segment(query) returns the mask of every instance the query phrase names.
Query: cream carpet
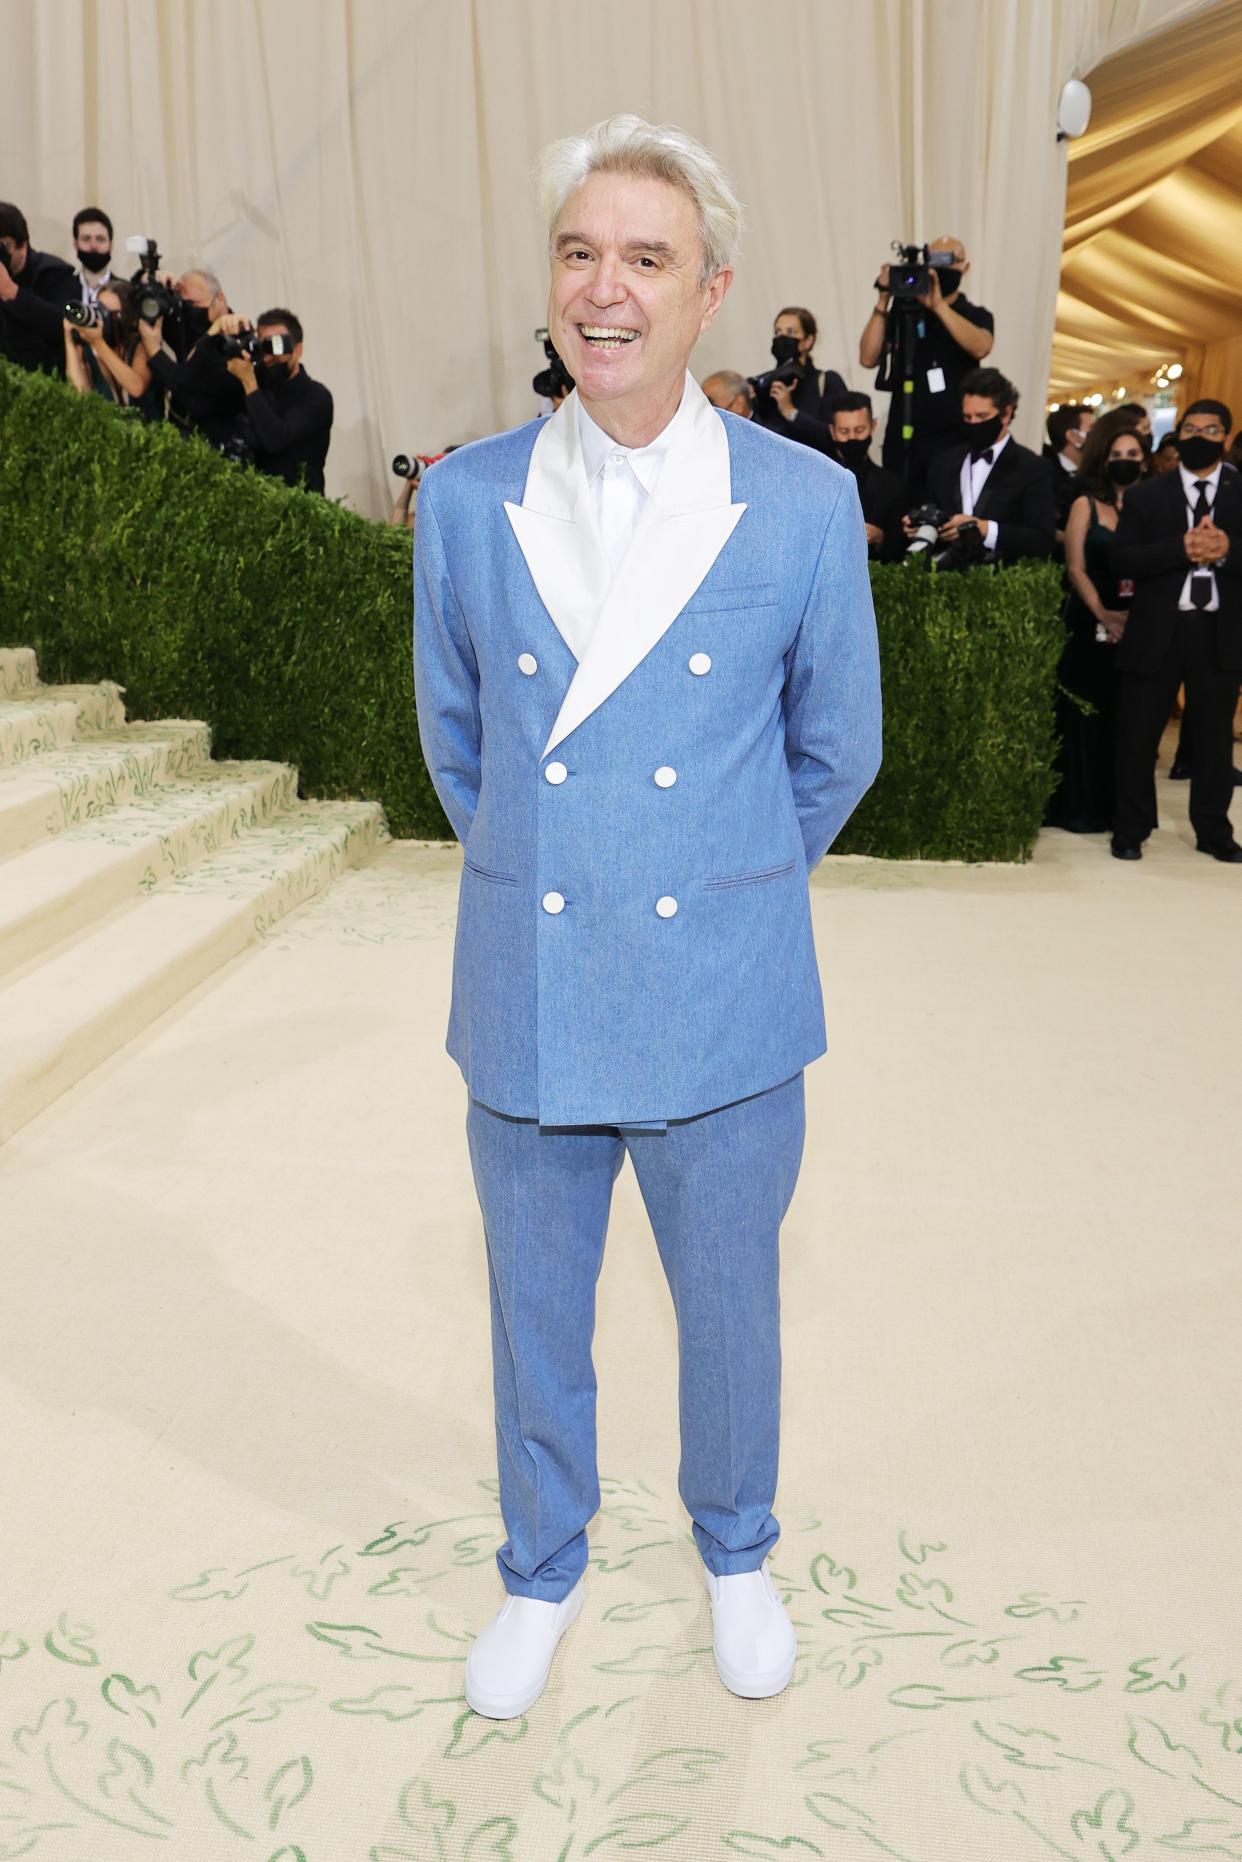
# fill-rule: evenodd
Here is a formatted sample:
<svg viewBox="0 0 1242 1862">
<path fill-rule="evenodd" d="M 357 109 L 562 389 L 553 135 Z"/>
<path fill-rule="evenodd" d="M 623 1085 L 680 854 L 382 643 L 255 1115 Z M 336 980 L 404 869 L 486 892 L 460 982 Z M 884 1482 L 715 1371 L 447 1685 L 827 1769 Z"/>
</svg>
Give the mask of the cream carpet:
<svg viewBox="0 0 1242 1862">
<path fill-rule="evenodd" d="M 4 1555 L 0 1571 L 0 1857 L 50 1862 L 234 1862 L 570 1862 L 648 1849 L 680 1862 L 736 1856 L 855 1862 L 1039 1862 L 1242 1855 L 1242 1503 L 1238 1467 L 1242 1311 L 1237 1166 L 1242 874 L 1193 853 L 1182 787 L 1163 786 L 1167 825 L 1140 866 L 1112 862 L 1103 839 L 1046 834 L 1027 868 L 955 868 L 828 860 L 812 881 L 832 1048 L 808 1073 L 807 1157 L 783 1238 L 784 1423 L 775 1572 L 798 1626 L 802 1654 L 793 1686 L 773 1702 L 738 1701 L 715 1678 L 707 1598 L 676 1484 L 675 1341 L 671 1306 L 631 1169 L 619 1180 L 599 1300 L 601 1512 L 594 1522 L 586 1605 L 533 1712 L 501 1726 L 466 1711 L 460 1673 L 469 1641 L 501 1602 L 485 1261 L 464 1136 L 465 1087 L 443 1051 L 458 853 L 398 844 L 309 904 L 24 1130 L 0 1154 Z"/>
</svg>

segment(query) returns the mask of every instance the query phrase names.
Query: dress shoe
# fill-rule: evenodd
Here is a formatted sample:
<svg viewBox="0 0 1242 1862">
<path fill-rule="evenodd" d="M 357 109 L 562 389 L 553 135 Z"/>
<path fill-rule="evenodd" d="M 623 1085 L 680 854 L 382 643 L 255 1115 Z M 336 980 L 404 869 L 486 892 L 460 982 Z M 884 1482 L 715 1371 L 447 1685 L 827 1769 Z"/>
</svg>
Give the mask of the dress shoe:
<svg viewBox="0 0 1242 1862">
<path fill-rule="evenodd" d="M 783 1691 L 793 1676 L 797 1654 L 796 1634 L 784 1606 L 764 1565 L 753 1571 L 721 1576 L 705 1571 L 713 1618 L 713 1650 L 717 1670 L 725 1686 L 736 1695 L 750 1699 L 771 1697 Z"/>
<path fill-rule="evenodd" d="M 1113 857 L 1125 860 L 1137 860 L 1142 858 L 1142 846 L 1123 841 L 1114 835 L 1110 842 L 1110 849 Z"/>
<path fill-rule="evenodd" d="M 1179 781 L 1189 780 L 1191 775 L 1190 765 L 1180 759 L 1175 759 L 1169 770 L 1168 775 L 1170 780 Z"/>
<path fill-rule="evenodd" d="M 470 1709 L 485 1717 L 502 1720 L 519 1717 L 533 1705 L 544 1689 L 560 1637 L 578 1617 L 583 1603 L 584 1577 L 564 1599 L 556 1602 L 509 1594 L 495 1617 L 474 1640 L 467 1658 L 465 1673 L 465 1696 Z"/>
<path fill-rule="evenodd" d="M 1235 841 L 1217 845 L 1199 842 L 1195 845 L 1197 851 L 1208 854 L 1221 862 L 1236 864 L 1242 863 L 1242 846 Z"/>
</svg>

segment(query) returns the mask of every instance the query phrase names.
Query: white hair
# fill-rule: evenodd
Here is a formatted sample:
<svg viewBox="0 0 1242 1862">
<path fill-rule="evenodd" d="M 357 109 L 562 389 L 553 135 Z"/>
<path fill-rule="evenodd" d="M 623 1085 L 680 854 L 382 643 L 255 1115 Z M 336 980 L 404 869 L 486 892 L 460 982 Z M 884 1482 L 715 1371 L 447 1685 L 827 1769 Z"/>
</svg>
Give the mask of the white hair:
<svg viewBox="0 0 1242 1862">
<path fill-rule="evenodd" d="M 182 275 L 186 277 L 196 277 L 207 287 L 213 298 L 222 293 L 223 288 L 220 280 L 214 272 L 201 266 L 192 266 Z"/>
<path fill-rule="evenodd" d="M 569 195 L 594 171 L 663 180 L 688 195 L 696 209 L 703 253 L 700 280 L 704 285 L 723 267 L 732 264 L 739 247 L 743 225 L 743 209 L 721 164 L 702 144 L 675 125 L 653 125 L 632 114 L 619 114 L 598 122 L 583 134 L 562 138 L 548 145 L 537 160 L 535 174 L 541 207 L 547 218 L 550 252 L 556 222 Z"/>
</svg>

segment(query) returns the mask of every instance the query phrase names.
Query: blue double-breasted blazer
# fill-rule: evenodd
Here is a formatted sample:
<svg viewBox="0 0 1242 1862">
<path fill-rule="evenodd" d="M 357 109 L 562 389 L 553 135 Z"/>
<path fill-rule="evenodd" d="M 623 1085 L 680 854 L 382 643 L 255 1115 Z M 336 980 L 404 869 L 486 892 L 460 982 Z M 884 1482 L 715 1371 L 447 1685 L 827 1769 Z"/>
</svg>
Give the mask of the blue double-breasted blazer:
<svg viewBox="0 0 1242 1862">
<path fill-rule="evenodd" d="M 711 406 L 689 376 L 667 455 L 615 576 L 601 541 L 580 451 L 575 393 L 553 416 L 460 448 L 427 470 L 419 493 L 415 539 L 414 675 L 420 739 L 431 780 L 463 849 L 447 1047 L 475 1098 L 501 1112 L 551 1125 L 652 1124 L 696 1115 L 782 1083 L 825 1050 L 825 1024 L 806 880 L 875 776 L 880 760 L 881 691 L 864 527 L 854 477 L 822 456 Z"/>
</svg>

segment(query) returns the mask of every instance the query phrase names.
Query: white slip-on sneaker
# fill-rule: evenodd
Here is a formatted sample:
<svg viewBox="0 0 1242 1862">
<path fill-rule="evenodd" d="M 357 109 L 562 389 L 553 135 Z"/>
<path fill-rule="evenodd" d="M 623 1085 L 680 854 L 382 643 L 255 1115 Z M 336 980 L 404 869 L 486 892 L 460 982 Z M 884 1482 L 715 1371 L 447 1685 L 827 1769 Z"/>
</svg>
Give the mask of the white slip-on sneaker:
<svg viewBox="0 0 1242 1862">
<path fill-rule="evenodd" d="M 713 1617 L 713 1652 L 719 1676 L 728 1690 L 744 1698 L 766 1698 L 781 1693 L 793 1677 L 797 1656 L 796 1633 L 784 1605 L 774 1587 L 765 1564 L 754 1571 L 721 1576 L 704 1569 Z"/>
<path fill-rule="evenodd" d="M 470 1709 L 488 1718 L 507 1719 L 520 1716 L 534 1704 L 544 1689 L 559 1639 L 579 1616 L 583 1601 L 584 1576 L 564 1599 L 556 1602 L 509 1594 L 497 1614 L 473 1642 L 465 1666 L 465 1696 Z"/>
</svg>

